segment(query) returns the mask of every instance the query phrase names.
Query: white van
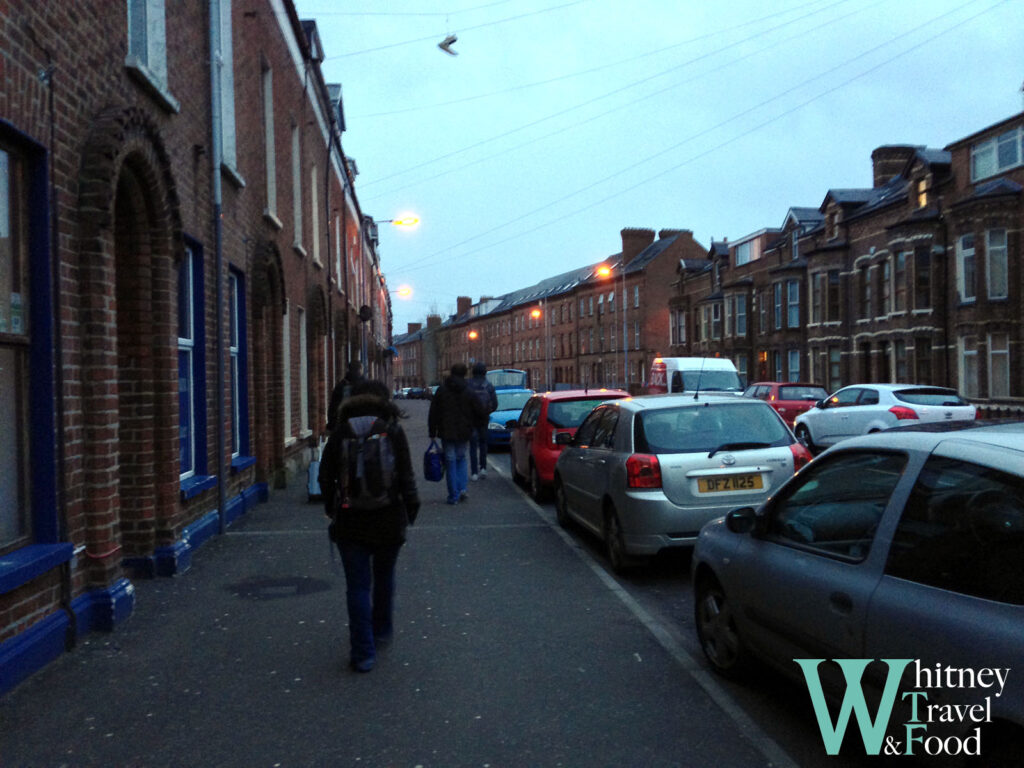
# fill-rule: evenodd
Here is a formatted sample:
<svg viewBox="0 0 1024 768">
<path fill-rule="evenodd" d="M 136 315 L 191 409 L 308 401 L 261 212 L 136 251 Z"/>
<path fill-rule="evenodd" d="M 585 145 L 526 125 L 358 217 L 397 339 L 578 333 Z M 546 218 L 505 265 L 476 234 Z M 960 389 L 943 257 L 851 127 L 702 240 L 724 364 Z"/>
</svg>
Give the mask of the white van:
<svg viewBox="0 0 1024 768">
<path fill-rule="evenodd" d="M 741 395 L 744 389 L 736 367 L 730 360 L 722 358 L 700 357 L 658 357 L 653 361 L 647 392 L 651 394 L 690 392 L 714 392 Z"/>
</svg>

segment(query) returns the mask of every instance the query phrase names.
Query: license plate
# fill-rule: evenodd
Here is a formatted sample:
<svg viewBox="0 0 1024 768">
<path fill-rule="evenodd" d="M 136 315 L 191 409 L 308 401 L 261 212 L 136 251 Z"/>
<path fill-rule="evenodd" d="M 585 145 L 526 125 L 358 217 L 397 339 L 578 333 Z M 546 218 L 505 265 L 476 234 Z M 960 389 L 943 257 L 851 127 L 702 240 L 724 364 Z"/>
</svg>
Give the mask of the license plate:
<svg viewBox="0 0 1024 768">
<path fill-rule="evenodd" d="M 713 493 L 749 490 L 759 490 L 763 488 L 762 476 L 756 473 L 749 474 L 698 478 L 698 492 L 703 493 Z"/>
</svg>

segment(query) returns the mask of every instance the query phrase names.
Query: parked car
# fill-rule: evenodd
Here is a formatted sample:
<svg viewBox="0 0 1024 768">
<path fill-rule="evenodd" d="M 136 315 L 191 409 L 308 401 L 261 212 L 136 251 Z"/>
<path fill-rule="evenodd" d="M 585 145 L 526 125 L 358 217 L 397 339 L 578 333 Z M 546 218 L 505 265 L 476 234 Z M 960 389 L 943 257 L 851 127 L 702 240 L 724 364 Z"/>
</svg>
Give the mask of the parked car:
<svg viewBox="0 0 1024 768">
<path fill-rule="evenodd" d="M 504 389 L 496 389 L 498 405 L 496 410 L 490 414 L 487 434 L 488 448 L 507 447 L 510 441 L 511 431 L 507 426 L 508 422 L 517 419 L 523 408 L 534 393 L 531 389 Z"/>
<path fill-rule="evenodd" d="M 934 421 L 973 420 L 976 416 L 976 408 L 951 388 L 900 384 L 860 384 L 842 388 L 795 418 L 794 429 L 797 436 L 810 450 L 833 445 L 846 438 L 884 430 L 907 420 Z"/>
<path fill-rule="evenodd" d="M 560 432 L 571 436 L 595 406 L 607 400 L 630 397 L 627 391 L 612 389 L 581 389 L 554 391 L 535 394 L 526 404 L 517 420 L 510 420 L 506 425 L 512 432 L 509 447 L 511 476 L 517 483 L 527 478 L 531 495 L 537 499 L 542 499 L 552 485 L 555 463 L 563 449 L 554 439 Z"/>
<path fill-rule="evenodd" d="M 429 399 L 429 394 L 427 389 L 423 387 L 410 387 L 405 395 L 407 399 Z"/>
<path fill-rule="evenodd" d="M 818 401 L 828 398 L 828 393 L 826 389 L 818 385 L 808 383 L 788 382 L 757 382 L 748 386 L 743 395 L 747 397 L 754 397 L 765 401 L 777 411 L 792 428 L 797 415 L 811 409 Z"/>
<path fill-rule="evenodd" d="M 720 394 L 647 396 L 601 404 L 588 416 L 572 439 L 560 434 L 557 440 L 567 444 L 556 465 L 554 481 L 557 516 L 562 525 L 575 521 L 603 539 L 613 568 L 618 571 L 628 567 L 636 557 L 650 557 L 667 548 L 692 546 L 703 524 L 740 505 L 760 503 L 812 458 L 776 412 L 763 401 Z"/>
<path fill-rule="evenodd" d="M 902 428 L 847 440 L 823 453 L 758 509 L 744 507 L 706 525 L 700 534 L 692 560 L 697 635 L 709 663 L 718 673 L 737 677 L 755 658 L 803 681 L 795 659 L 916 659 L 922 668 L 983 669 L 1024 670 L 1024 449 L 1024 423 L 983 424 L 965 421 Z M 1018 749 L 1024 746 L 1024 676 L 1010 672 L 1004 692 L 990 697 L 992 725 L 1002 730 L 1000 738 L 982 737 L 983 755 L 1009 733 L 1016 733 Z M 929 700 L 965 705 L 984 702 L 985 692 L 962 690 L 933 691 Z M 844 688 L 837 664 L 819 666 L 822 682 L 840 696 Z M 864 680 L 884 682 L 884 666 L 881 677 L 866 673 Z M 1019 764 L 1019 751 L 1011 761 L 985 764 Z"/>
</svg>

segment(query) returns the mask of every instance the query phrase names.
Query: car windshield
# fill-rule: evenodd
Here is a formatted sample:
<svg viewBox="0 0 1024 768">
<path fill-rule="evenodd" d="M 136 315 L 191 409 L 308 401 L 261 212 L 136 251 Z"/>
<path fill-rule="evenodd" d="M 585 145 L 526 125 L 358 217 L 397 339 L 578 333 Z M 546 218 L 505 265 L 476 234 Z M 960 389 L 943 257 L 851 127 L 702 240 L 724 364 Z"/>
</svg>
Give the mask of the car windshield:
<svg viewBox="0 0 1024 768">
<path fill-rule="evenodd" d="M 548 406 L 547 419 L 552 426 L 560 428 L 573 428 L 578 427 L 595 406 L 609 399 L 604 397 L 576 400 L 562 400 L 550 402 Z"/>
<path fill-rule="evenodd" d="M 779 400 L 794 400 L 815 401 L 822 400 L 828 397 L 827 391 L 823 387 L 801 386 L 781 386 L 779 392 Z"/>
<path fill-rule="evenodd" d="M 532 391 L 498 391 L 497 392 L 497 411 L 517 410 L 521 410 L 532 395 Z"/>
<path fill-rule="evenodd" d="M 894 395 L 897 400 L 917 405 L 946 406 L 962 406 L 970 404 L 954 390 L 941 388 L 916 388 L 895 391 Z"/>
<path fill-rule="evenodd" d="M 499 369 L 497 370 L 491 370 L 486 372 L 486 379 L 496 388 L 526 388 L 528 375 L 526 371 L 515 369 Z"/>
<path fill-rule="evenodd" d="M 718 370 L 705 370 L 703 371 L 683 371 L 683 383 L 685 391 L 718 391 L 739 392 L 743 390 L 738 374 L 734 371 Z M 674 382 L 673 390 L 677 389 Z"/>
<path fill-rule="evenodd" d="M 761 402 L 739 401 L 735 404 L 727 403 L 665 408 L 641 412 L 637 429 L 638 451 L 658 454 L 671 453 L 711 452 L 731 444 L 774 446 L 786 446 L 792 443 L 791 435 L 774 410 Z"/>
</svg>

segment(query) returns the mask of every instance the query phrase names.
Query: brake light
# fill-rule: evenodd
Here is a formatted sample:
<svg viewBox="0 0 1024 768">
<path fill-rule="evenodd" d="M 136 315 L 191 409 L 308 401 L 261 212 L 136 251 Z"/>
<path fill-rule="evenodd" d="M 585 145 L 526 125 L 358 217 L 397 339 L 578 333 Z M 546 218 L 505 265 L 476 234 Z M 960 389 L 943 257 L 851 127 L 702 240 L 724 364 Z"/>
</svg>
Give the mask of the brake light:
<svg viewBox="0 0 1024 768">
<path fill-rule="evenodd" d="M 913 409 L 903 406 L 894 406 L 889 409 L 889 412 L 896 416 L 897 420 L 915 420 L 919 418 L 917 413 Z"/>
<path fill-rule="evenodd" d="M 657 456 L 649 454 L 633 454 L 626 460 L 627 484 L 628 488 L 662 488 L 662 479 L 659 462 Z"/>
<path fill-rule="evenodd" d="M 798 471 L 809 463 L 813 458 L 810 452 L 803 444 L 797 442 L 790 445 L 790 449 L 793 457 L 794 472 Z"/>
</svg>

